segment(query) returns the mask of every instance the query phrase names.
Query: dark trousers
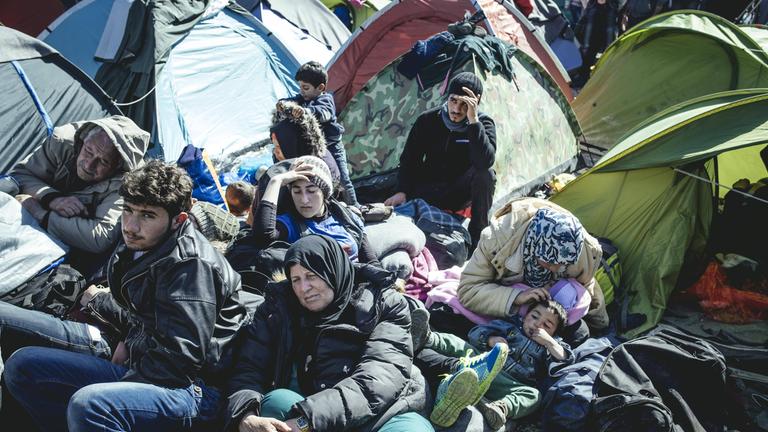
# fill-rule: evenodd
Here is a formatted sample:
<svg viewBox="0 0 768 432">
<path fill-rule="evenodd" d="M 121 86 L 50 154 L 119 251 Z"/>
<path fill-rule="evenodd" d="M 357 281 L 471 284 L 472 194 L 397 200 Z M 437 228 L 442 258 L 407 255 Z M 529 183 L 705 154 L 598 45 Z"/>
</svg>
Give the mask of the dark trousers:
<svg viewBox="0 0 768 432">
<path fill-rule="evenodd" d="M 469 225 L 468 230 L 472 239 L 472 250 L 477 244 L 481 232 L 489 223 L 489 212 L 492 204 L 496 181 L 495 171 L 491 168 L 486 170 L 478 170 L 471 168 L 453 181 L 445 182 L 423 182 L 415 186 L 408 199 L 417 198 L 422 198 L 428 203 L 438 208 L 450 210 L 461 210 L 471 203 L 471 211 L 472 215 Z"/>
<path fill-rule="evenodd" d="M 414 355 L 414 363 L 420 370 L 424 376 L 431 392 L 431 394 L 435 395 L 439 384 L 446 374 L 450 375 L 457 370 L 460 363 L 458 357 L 450 357 L 429 348 L 424 348 Z"/>
</svg>

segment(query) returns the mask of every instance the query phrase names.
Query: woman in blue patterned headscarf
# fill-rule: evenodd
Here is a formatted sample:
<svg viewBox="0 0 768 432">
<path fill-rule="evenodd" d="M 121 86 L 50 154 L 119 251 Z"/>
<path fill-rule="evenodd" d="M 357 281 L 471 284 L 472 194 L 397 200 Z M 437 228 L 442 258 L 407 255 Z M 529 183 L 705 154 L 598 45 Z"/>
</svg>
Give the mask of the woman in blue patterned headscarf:
<svg viewBox="0 0 768 432">
<path fill-rule="evenodd" d="M 590 296 L 589 313 L 583 318 L 594 330 L 608 327 L 609 321 L 601 288 L 595 277 L 601 263 L 602 251 L 599 241 L 588 233 L 576 217 L 569 211 L 552 202 L 534 198 L 524 198 L 511 201 L 497 212 L 481 238 L 476 251 L 464 268 L 457 291 L 459 299 L 463 306 L 475 313 L 501 318 L 505 318 L 516 315 L 521 305 L 551 297 L 550 288 L 561 279 L 574 279 L 583 287 Z"/>
<path fill-rule="evenodd" d="M 563 213 L 549 208 L 541 208 L 536 213 L 529 226 L 525 235 L 523 248 L 524 272 L 524 280 L 527 285 L 534 288 L 542 287 L 554 280 L 562 278 L 559 274 L 563 272 L 566 266 L 576 263 L 579 257 L 584 240 L 582 224 L 572 215 Z"/>
</svg>

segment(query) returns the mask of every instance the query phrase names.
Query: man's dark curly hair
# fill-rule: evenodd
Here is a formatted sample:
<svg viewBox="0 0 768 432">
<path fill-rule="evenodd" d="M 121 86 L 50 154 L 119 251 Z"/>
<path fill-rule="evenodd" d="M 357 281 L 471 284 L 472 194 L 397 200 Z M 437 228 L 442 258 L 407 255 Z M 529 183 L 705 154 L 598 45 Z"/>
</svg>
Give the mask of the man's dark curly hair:
<svg viewBox="0 0 768 432">
<path fill-rule="evenodd" d="M 322 84 L 327 84 L 328 79 L 328 75 L 324 67 L 319 63 L 315 61 L 310 61 L 300 66 L 294 78 L 298 81 L 304 81 L 316 87 Z"/>
<path fill-rule="evenodd" d="M 119 192 L 126 202 L 137 205 L 158 206 L 164 208 L 168 213 L 170 217 L 174 217 L 183 212 L 189 211 L 191 207 L 191 194 L 193 186 L 192 180 L 183 169 L 174 165 L 170 165 L 155 159 L 148 162 L 143 166 L 130 172 L 124 176 Z"/>
</svg>

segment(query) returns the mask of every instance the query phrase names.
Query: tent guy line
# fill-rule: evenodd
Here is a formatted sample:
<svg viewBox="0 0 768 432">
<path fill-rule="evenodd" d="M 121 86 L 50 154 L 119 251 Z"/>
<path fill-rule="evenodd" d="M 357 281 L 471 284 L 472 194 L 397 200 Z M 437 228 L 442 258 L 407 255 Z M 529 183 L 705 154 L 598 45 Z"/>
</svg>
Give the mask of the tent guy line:
<svg viewBox="0 0 768 432">
<path fill-rule="evenodd" d="M 724 188 L 735 193 L 737 193 L 751 199 L 768 204 L 768 200 L 763 199 L 733 188 L 724 185 L 712 180 L 707 179 L 677 168 L 673 168 L 673 170 L 680 173 L 691 177 L 701 181 L 715 185 L 715 186 Z"/>
</svg>

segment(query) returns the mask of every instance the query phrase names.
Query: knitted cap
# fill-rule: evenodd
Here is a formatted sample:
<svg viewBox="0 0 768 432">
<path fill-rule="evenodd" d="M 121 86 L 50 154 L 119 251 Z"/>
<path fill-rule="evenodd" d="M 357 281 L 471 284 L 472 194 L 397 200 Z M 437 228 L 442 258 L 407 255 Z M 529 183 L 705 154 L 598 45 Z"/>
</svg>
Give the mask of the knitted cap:
<svg viewBox="0 0 768 432">
<path fill-rule="evenodd" d="M 481 95 L 483 91 L 483 85 L 480 79 L 474 74 L 470 72 L 461 72 L 453 77 L 449 84 L 447 93 L 450 94 L 463 95 L 467 95 L 461 87 L 465 87 L 470 90 L 477 96 Z"/>
<path fill-rule="evenodd" d="M 333 193 L 333 182 L 330 170 L 326 163 L 321 159 L 315 156 L 303 156 L 296 158 L 295 166 L 302 163 L 304 164 L 312 165 L 314 176 L 310 177 L 311 182 L 320 188 L 326 198 L 330 198 Z"/>
<path fill-rule="evenodd" d="M 197 223 L 198 229 L 209 241 L 220 240 L 218 241 L 228 242 L 234 238 L 239 231 L 239 223 L 236 217 L 223 209 L 211 203 L 202 201 L 196 201 L 189 212 L 195 219 Z"/>
</svg>

